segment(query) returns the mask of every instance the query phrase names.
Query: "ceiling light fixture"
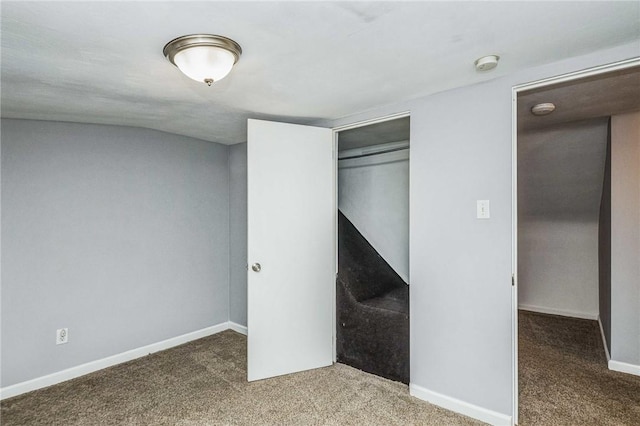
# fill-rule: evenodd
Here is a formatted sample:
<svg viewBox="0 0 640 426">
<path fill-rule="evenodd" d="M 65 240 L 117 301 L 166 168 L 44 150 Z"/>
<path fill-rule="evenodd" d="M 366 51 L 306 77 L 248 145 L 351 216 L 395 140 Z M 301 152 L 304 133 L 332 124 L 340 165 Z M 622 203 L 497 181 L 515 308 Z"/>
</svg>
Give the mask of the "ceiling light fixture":
<svg viewBox="0 0 640 426">
<path fill-rule="evenodd" d="M 535 105 L 531 108 L 532 115 L 541 116 L 547 115 L 553 112 L 556 108 L 554 104 L 552 103 L 540 103 Z"/>
<path fill-rule="evenodd" d="M 239 59 L 242 53 L 241 45 L 230 39 L 219 35 L 201 34 L 193 34 L 179 37 L 166 44 L 163 50 L 165 57 L 189 78 L 209 85 L 222 79 L 230 72 L 233 66 Z"/>
<path fill-rule="evenodd" d="M 500 57 L 496 55 L 488 55 L 480 58 L 475 61 L 475 66 L 477 71 L 481 71 L 482 72 L 491 70 L 497 67 Z"/>
</svg>

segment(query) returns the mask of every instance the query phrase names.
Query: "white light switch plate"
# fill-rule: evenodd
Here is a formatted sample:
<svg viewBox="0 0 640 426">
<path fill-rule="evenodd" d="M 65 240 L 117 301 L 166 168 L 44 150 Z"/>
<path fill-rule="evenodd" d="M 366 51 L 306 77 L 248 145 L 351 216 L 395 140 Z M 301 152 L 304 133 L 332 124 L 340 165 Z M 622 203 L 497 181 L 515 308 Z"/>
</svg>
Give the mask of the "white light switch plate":
<svg viewBox="0 0 640 426">
<path fill-rule="evenodd" d="M 489 219 L 490 217 L 490 201 L 488 200 L 477 200 L 477 218 L 480 219 Z"/>
</svg>

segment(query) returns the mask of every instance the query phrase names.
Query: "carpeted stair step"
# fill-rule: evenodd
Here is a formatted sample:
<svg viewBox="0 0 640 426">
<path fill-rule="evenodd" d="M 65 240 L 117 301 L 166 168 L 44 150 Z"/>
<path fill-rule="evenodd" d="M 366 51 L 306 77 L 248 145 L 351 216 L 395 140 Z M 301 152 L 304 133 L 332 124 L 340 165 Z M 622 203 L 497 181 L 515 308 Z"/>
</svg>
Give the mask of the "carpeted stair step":
<svg viewBox="0 0 640 426">
<path fill-rule="evenodd" d="M 337 285 L 337 354 L 338 361 L 370 373 L 405 383 L 409 383 L 409 287 L 344 215 L 339 211 L 338 230 L 338 255 L 339 261 Z"/>
</svg>

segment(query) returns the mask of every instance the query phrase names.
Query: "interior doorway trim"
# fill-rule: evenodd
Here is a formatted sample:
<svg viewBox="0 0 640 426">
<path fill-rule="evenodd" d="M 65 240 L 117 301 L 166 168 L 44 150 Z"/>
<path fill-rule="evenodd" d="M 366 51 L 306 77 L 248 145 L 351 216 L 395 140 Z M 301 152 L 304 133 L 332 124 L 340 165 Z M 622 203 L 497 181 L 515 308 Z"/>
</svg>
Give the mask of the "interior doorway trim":
<svg viewBox="0 0 640 426">
<path fill-rule="evenodd" d="M 338 126 L 332 128 L 333 134 L 333 151 L 334 155 L 333 162 L 334 166 L 333 175 L 334 199 L 335 212 L 334 217 L 334 256 L 335 274 L 337 277 L 338 269 L 338 240 L 337 236 L 338 224 L 338 133 L 342 131 L 358 128 L 380 123 L 410 116 L 410 111 L 404 111 L 370 119 L 362 120 Z M 336 329 L 337 325 L 336 320 L 336 306 L 334 302 L 332 306 L 333 330 L 332 344 L 333 348 L 333 362 L 337 362 L 337 342 Z M 335 302 L 336 296 L 336 287 L 334 282 L 333 289 L 333 299 Z M 411 229 L 411 216 L 409 216 L 409 229 Z M 409 167 L 412 167 L 410 162 Z"/>
<path fill-rule="evenodd" d="M 513 404 L 513 425 L 518 423 L 518 310 L 518 232 L 517 177 L 518 172 L 517 165 L 517 150 L 518 146 L 517 137 L 517 99 L 519 94 L 535 89 L 573 81 L 614 71 L 640 66 L 640 57 L 628 59 L 555 76 L 517 85 L 512 87 L 512 366 L 513 384 L 512 388 Z"/>
<path fill-rule="evenodd" d="M 358 128 L 393 120 L 410 116 L 410 111 L 405 111 L 371 119 L 363 120 L 339 126 L 332 128 L 334 135 L 334 139 L 337 138 L 337 133 L 343 131 Z"/>
</svg>

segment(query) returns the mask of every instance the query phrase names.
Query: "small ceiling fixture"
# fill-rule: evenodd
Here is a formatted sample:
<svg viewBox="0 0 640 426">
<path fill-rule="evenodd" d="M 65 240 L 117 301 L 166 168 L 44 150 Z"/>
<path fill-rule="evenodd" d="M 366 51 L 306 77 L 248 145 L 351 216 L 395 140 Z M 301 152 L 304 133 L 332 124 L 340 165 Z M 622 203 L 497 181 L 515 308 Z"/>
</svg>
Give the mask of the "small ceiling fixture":
<svg viewBox="0 0 640 426">
<path fill-rule="evenodd" d="M 191 79 L 211 85 L 225 77 L 231 70 L 233 66 L 239 59 L 242 53 L 241 45 L 230 39 L 219 35 L 201 34 L 193 34 L 179 37 L 166 44 L 163 50 L 165 57 Z"/>
<path fill-rule="evenodd" d="M 497 67 L 500 57 L 496 55 L 488 55 L 480 58 L 475 61 L 475 66 L 477 71 L 485 72 L 493 69 Z"/>
<path fill-rule="evenodd" d="M 554 104 L 552 103 L 541 103 L 534 105 L 531 109 L 532 114 L 537 116 L 541 116 L 551 114 L 556 108 Z"/>
</svg>

